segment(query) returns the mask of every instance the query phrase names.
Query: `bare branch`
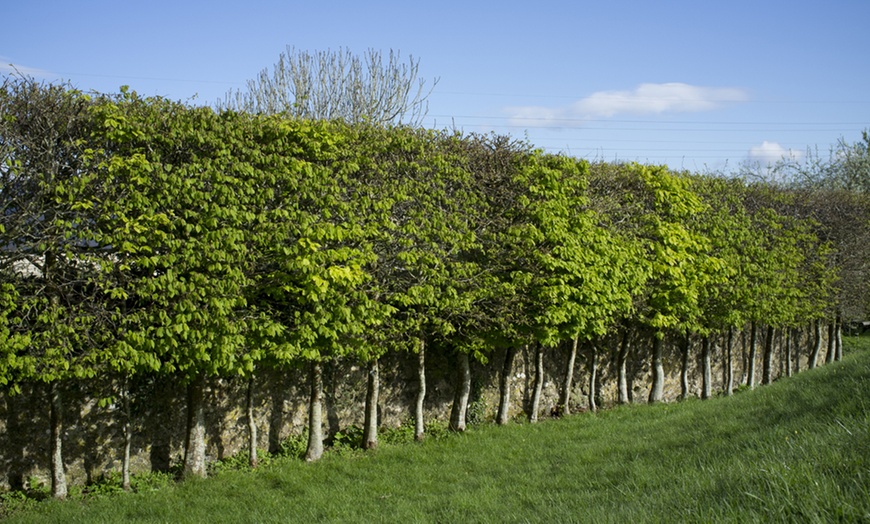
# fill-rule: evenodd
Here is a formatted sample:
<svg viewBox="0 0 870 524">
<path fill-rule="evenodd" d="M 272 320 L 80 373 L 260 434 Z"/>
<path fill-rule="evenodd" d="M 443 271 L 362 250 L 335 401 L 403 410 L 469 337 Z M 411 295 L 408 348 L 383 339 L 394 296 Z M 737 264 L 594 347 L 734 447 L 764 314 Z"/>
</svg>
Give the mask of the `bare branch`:
<svg viewBox="0 0 870 524">
<path fill-rule="evenodd" d="M 378 125 L 395 124 L 420 125 L 428 112 L 428 98 L 438 81 L 434 79 L 429 88 L 425 79 L 419 78 L 419 61 L 410 56 L 403 62 L 400 53 L 391 50 L 385 62 L 381 52 L 370 48 L 361 58 L 344 48 L 311 53 L 288 46 L 273 68 L 262 70 L 256 79 L 247 81 L 247 90 L 230 91 L 223 100 L 216 101 L 217 108 L 260 114 L 286 114 L 295 118 L 332 120 L 339 119 L 352 123 L 366 122 Z"/>
</svg>

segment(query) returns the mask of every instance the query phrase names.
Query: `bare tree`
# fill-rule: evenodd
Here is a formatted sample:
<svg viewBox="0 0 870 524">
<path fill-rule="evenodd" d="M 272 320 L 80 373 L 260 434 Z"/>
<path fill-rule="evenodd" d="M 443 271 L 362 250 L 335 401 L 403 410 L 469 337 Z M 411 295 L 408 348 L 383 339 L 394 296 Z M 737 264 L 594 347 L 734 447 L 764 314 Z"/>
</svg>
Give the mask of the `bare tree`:
<svg viewBox="0 0 870 524">
<path fill-rule="evenodd" d="M 218 108 L 261 114 L 286 114 L 297 118 L 330 120 L 341 119 L 351 123 L 395 124 L 402 123 L 418 127 L 428 112 L 428 97 L 438 80 L 434 79 L 428 90 L 424 79 L 418 78 L 419 61 L 410 56 L 404 63 L 399 53 L 391 50 L 386 62 L 380 51 L 369 49 L 361 59 L 345 48 L 308 53 L 288 46 L 272 69 L 263 69 L 257 78 L 247 82 L 247 89 L 232 91 L 216 103 Z"/>
</svg>

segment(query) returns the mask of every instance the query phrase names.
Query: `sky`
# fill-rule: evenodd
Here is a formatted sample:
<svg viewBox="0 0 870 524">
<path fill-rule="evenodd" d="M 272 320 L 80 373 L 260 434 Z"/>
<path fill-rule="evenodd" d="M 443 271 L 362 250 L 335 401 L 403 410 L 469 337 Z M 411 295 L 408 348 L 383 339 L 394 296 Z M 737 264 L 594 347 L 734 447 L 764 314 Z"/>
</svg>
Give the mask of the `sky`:
<svg viewBox="0 0 870 524">
<path fill-rule="evenodd" d="M 48 82 L 67 81 L 80 90 L 115 94 L 123 84 L 140 93 L 210 106 L 275 64 L 287 47 L 313 52 L 343 48 L 360 55 L 371 49 L 419 59 L 419 74 L 432 88 L 425 127 L 512 135 L 544 150 L 599 161 L 634 161 L 699 172 L 733 172 L 746 163 L 762 168 L 781 158 L 806 159 L 809 150 L 825 156 L 838 141 L 856 142 L 870 125 L 870 0 L 752 0 L 704 1 L 698 0 L 442 1 L 202 1 L 0 0 L 0 75 L 14 70 Z"/>
</svg>

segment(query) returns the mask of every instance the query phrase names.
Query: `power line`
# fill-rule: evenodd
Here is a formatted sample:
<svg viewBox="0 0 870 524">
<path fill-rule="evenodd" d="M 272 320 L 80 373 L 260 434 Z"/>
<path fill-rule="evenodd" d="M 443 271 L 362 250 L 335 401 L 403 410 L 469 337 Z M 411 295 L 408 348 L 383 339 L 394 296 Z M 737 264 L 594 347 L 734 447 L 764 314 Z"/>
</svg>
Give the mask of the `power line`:
<svg viewBox="0 0 870 524">
<path fill-rule="evenodd" d="M 497 93 L 477 92 L 455 91 L 436 91 L 432 94 L 440 94 L 466 96 L 499 97 L 524 98 L 564 99 L 569 100 L 582 100 L 587 98 L 591 95 L 564 95 L 542 94 L 516 93 Z M 870 104 L 870 99 L 864 100 L 796 100 L 774 99 L 754 99 L 752 100 L 739 101 L 742 104 L 760 104 L 758 103 L 771 104 Z M 662 97 L 648 97 L 632 96 L 633 100 L 671 100 L 674 98 Z M 679 100 L 694 101 L 707 101 L 707 100 L 682 98 Z M 611 95 L 615 98 L 623 98 L 626 96 L 618 93 Z M 600 92 L 595 95 L 601 96 Z"/>
<path fill-rule="evenodd" d="M 502 120 L 517 121 L 583 123 L 587 122 L 598 123 L 621 123 L 640 124 L 647 123 L 659 125 L 675 124 L 722 125 L 815 125 L 820 126 L 837 125 L 841 126 L 852 125 L 861 125 L 866 126 L 868 122 L 769 122 L 763 121 L 759 122 L 745 121 L 699 121 L 683 120 L 653 121 L 638 119 L 612 119 L 590 118 L 557 118 L 535 117 L 519 117 L 484 115 L 428 115 L 433 118 L 458 118 L 484 120 Z"/>
</svg>

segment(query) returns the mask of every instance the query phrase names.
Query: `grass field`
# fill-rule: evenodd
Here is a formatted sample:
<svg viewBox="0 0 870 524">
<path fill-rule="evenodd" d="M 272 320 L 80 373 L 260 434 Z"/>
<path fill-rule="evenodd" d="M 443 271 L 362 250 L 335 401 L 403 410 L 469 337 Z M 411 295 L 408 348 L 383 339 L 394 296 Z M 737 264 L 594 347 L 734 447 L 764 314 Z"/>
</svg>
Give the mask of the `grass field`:
<svg viewBox="0 0 870 524">
<path fill-rule="evenodd" d="M 476 426 L 464 434 L 418 443 L 383 445 L 375 452 L 328 453 L 319 463 L 309 464 L 293 459 L 276 459 L 256 472 L 225 470 L 206 480 L 176 483 L 155 491 L 101 496 L 63 502 L 45 501 L 14 512 L 8 522 L 596 522 L 870 522 L 870 338 L 846 338 L 846 358 L 839 362 L 730 397 L 651 406 L 637 405 L 530 425 Z"/>
</svg>

